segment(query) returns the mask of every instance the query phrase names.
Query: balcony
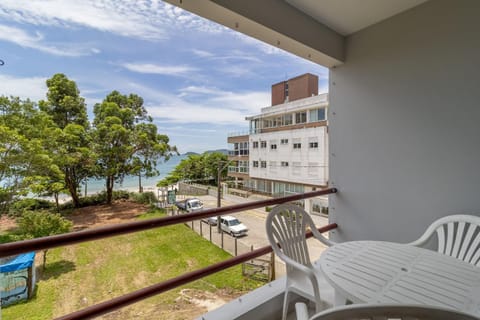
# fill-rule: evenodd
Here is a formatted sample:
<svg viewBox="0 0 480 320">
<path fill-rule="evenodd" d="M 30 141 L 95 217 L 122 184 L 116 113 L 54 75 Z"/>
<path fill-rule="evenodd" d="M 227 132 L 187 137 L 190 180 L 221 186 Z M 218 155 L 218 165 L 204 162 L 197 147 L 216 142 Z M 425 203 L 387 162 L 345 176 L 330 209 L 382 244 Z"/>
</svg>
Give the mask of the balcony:
<svg viewBox="0 0 480 320">
<path fill-rule="evenodd" d="M 228 152 L 228 156 L 231 157 L 248 157 L 249 155 L 249 150 L 247 149 L 242 149 L 240 150 L 229 150 Z"/>
<path fill-rule="evenodd" d="M 228 169 L 228 173 L 238 173 L 248 175 L 249 171 L 249 168 L 247 167 L 241 167 L 233 166 L 229 166 Z"/>
<path fill-rule="evenodd" d="M 281 198 L 249 202 L 231 206 L 214 209 L 209 209 L 199 212 L 127 223 L 74 232 L 66 234 L 4 244 L 0 244 L 0 258 L 22 253 L 58 247 L 130 233 L 187 222 L 220 215 L 231 214 L 242 211 L 257 208 L 323 195 L 335 193 L 337 189 L 327 189 L 308 193 Z M 266 246 L 202 269 L 193 271 L 161 283 L 156 284 L 104 302 L 100 303 L 56 319 L 81 319 L 97 317 L 142 300 L 154 295 L 159 294 L 214 273 L 272 252 L 272 247 Z M 281 297 L 284 286 L 284 280 L 280 279 L 246 295 L 243 305 L 241 302 L 243 297 L 233 303 L 240 302 L 241 310 L 246 314 L 250 311 L 254 310 L 266 312 L 265 307 L 276 305 L 276 299 Z M 336 224 L 330 224 L 318 230 L 325 232 L 337 228 Z M 220 308 L 216 313 L 220 314 L 211 319 L 225 319 L 226 316 Z M 228 304 L 224 306 L 229 311 L 232 305 Z M 210 319 L 211 316 L 204 316 L 204 319 Z M 256 303 L 250 306 L 250 301 Z M 268 314 L 272 314 L 271 309 Z M 260 294 L 263 298 L 259 299 Z"/>
</svg>

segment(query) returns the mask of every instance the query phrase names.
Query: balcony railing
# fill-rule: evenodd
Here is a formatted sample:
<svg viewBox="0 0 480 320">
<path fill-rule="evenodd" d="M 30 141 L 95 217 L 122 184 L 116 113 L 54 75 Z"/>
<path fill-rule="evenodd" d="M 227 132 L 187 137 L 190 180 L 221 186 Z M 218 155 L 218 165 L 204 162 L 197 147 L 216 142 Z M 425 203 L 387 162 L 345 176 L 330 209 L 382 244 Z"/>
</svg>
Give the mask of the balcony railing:
<svg viewBox="0 0 480 320">
<path fill-rule="evenodd" d="M 249 150 L 247 149 L 243 149 L 245 150 L 229 150 L 228 152 L 228 156 L 248 156 L 249 154 Z"/>
<path fill-rule="evenodd" d="M 239 173 L 248 174 L 249 172 L 249 168 L 247 167 L 243 167 L 229 166 L 228 168 L 228 172 L 231 173 Z"/>
<path fill-rule="evenodd" d="M 227 134 L 228 138 L 229 137 L 244 136 L 249 135 L 249 131 L 247 130 L 243 131 L 233 132 Z"/>
<path fill-rule="evenodd" d="M 246 210 L 264 207 L 328 194 L 337 193 L 336 187 L 322 190 L 280 198 L 257 201 L 212 209 L 208 209 L 198 212 L 187 214 L 157 218 L 103 227 L 64 234 L 4 244 L 0 244 L 0 258 L 27 252 L 47 249 L 109 237 L 187 222 L 220 215 L 235 213 Z M 272 251 L 270 245 L 253 251 L 198 270 L 183 274 L 177 277 L 127 294 L 89 307 L 56 319 L 67 320 L 93 318 L 110 312 L 190 282 L 268 253 Z M 330 224 L 318 230 L 324 232 L 337 228 L 337 224 Z"/>
</svg>

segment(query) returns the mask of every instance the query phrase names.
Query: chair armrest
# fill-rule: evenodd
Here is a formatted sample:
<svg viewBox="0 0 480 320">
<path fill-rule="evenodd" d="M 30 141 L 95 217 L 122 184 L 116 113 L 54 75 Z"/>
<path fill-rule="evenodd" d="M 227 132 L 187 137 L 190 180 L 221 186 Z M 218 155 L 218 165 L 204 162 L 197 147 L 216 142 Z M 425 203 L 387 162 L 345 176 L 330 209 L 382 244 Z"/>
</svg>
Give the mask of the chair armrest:
<svg viewBox="0 0 480 320">
<path fill-rule="evenodd" d="M 308 320 L 308 310 L 306 304 L 300 302 L 295 304 L 296 315 L 296 319 L 299 320 Z"/>
<path fill-rule="evenodd" d="M 332 246 L 336 244 L 337 243 L 330 240 L 324 236 L 315 228 L 311 228 L 312 233 L 315 238 L 327 246 Z"/>
</svg>

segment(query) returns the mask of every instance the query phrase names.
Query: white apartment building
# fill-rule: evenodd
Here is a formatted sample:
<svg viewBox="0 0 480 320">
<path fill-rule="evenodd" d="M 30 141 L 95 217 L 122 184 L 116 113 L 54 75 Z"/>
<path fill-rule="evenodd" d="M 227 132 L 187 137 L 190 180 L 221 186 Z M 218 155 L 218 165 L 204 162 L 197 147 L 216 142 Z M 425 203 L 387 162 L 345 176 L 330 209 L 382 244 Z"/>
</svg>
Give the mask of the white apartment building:
<svg viewBox="0 0 480 320">
<path fill-rule="evenodd" d="M 326 119 L 326 109 L 328 105 L 328 94 L 323 94 L 261 109 L 261 114 L 249 117 L 251 133 L 249 137 L 249 179 L 244 181 L 244 185 L 254 190 L 278 196 L 311 191 L 319 187 L 325 187 L 328 183 L 328 146 L 327 139 L 328 129 Z M 320 211 L 322 206 L 327 206 L 318 200 L 311 203 L 305 203 L 305 208 L 314 211 Z"/>
<path fill-rule="evenodd" d="M 248 190 L 275 196 L 283 196 L 311 191 L 328 185 L 328 133 L 327 120 L 328 94 L 318 94 L 318 77 L 309 73 L 272 85 L 272 105 L 261 109 L 261 114 L 247 117 L 250 127 L 248 132 L 232 134 L 228 137 L 228 141 L 231 145 L 229 175 L 234 179 L 234 186 L 242 186 Z M 320 213 L 323 207 L 327 207 L 327 202 L 320 199 L 306 200 L 303 204 L 306 210 L 315 213 Z"/>
</svg>

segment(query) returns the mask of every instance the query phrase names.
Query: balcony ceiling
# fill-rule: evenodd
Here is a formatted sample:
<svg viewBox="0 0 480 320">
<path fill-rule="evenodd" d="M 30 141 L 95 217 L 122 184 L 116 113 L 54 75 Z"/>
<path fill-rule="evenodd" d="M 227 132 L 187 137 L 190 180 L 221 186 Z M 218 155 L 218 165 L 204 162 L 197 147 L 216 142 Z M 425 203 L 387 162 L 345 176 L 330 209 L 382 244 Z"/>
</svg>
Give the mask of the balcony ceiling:
<svg viewBox="0 0 480 320">
<path fill-rule="evenodd" d="M 358 31 L 416 6 L 428 0 L 284 0 L 291 5 L 314 19 L 320 23 L 325 25 L 342 35 L 347 36 Z"/>
<path fill-rule="evenodd" d="M 322 65 L 328 67 L 343 64 L 345 56 L 345 37 L 423 3 L 428 0 L 260 0 L 163 0 L 198 15 L 226 26 L 237 31 Z"/>
</svg>

